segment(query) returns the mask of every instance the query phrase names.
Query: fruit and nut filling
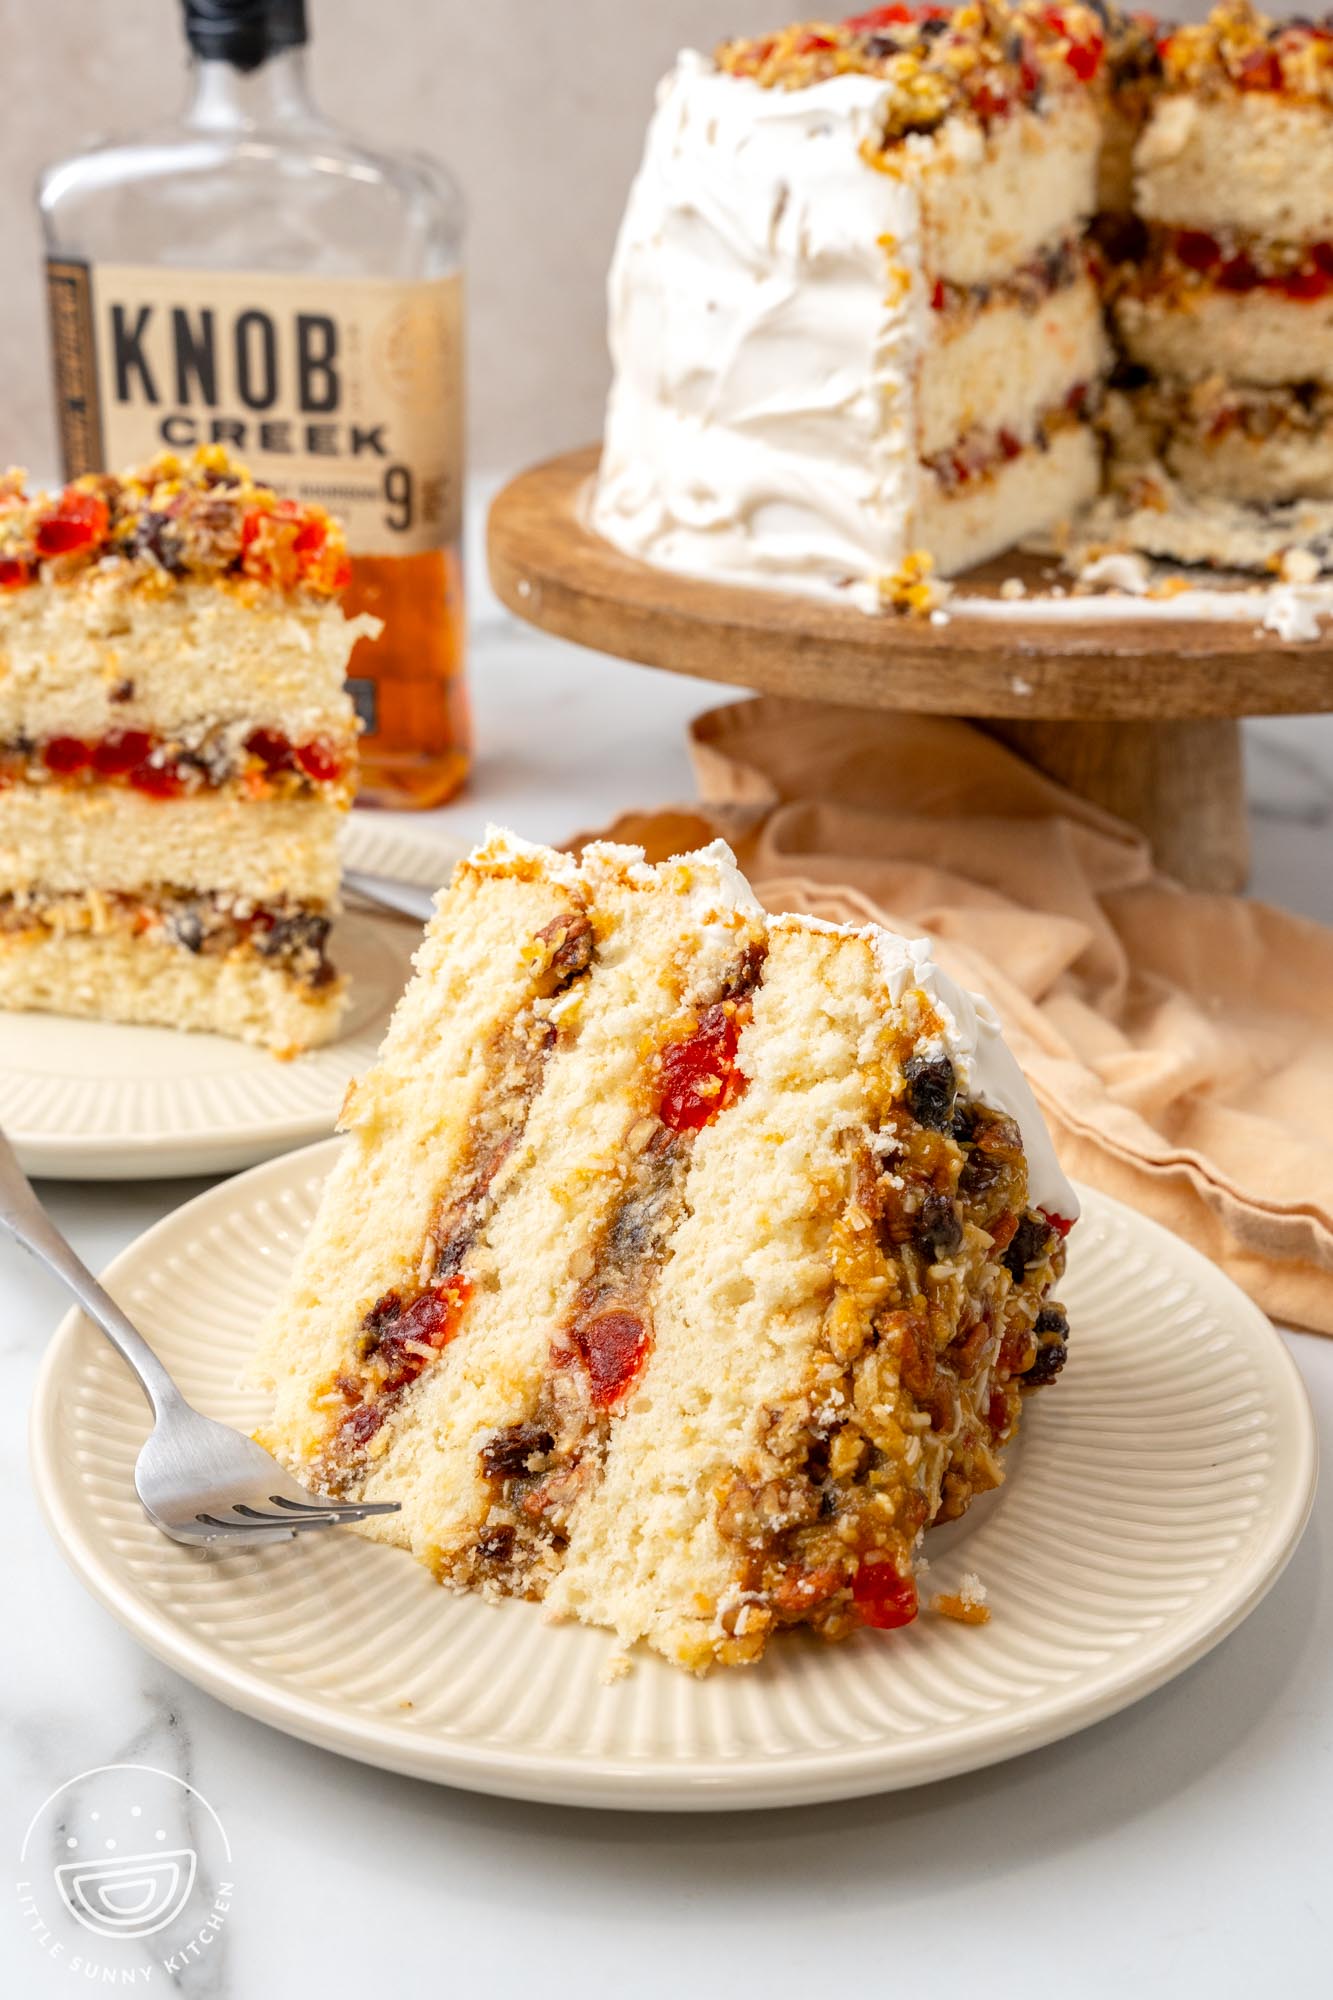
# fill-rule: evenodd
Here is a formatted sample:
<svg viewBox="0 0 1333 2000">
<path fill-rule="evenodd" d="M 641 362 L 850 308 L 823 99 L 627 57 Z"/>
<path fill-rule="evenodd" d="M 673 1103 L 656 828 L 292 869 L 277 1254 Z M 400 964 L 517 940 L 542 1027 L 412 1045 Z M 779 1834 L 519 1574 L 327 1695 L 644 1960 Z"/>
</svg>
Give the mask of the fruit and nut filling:
<svg viewBox="0 0 1333 2000">
<path fill-rule="evenodd" d="M 313 991 L 328 986 L 336 976 L 326 954 L 332 919 L 325 908 L 280 899 L 267 905 L 224 893 L 200 893 L 164 887 L 147 892 L 122 893 L 99 890 L 60 892 L 32 889 L 0 895 L 0 935 L 53 938 L 126 936 L 176 947 L 191 955 L 213 958 L 250 953 Z"/>
<path fill-rule="evenodd" d="M 570 908 L 542 928 L 528 945 L 529 998 L 496 1033 L 486 1054 L 486 1080 L 471 1125 L 468 1150 L 434 1212 L 413 1276 L 376 1299 L 366 1310 L 357 1329 L 354 1349 L 322 1398 L 335 1412 L 321 1467 L 325 1485 L 344 1492 L 374 1454 L 374 1442 L 394 1404 L 461 1331 L 475 1283 L 463 1267 L 502 1197 L 547 1065 L 556 1047 L 575 1032 L 578 1011 L 569 1001 L 594 964 L 596 944 L 592 923 L 583 910 Z"/>
<path fill-rule="evenodd" d="M 738 1553 L 735 1587 L 719 1609 L 715 1656 L 727 1664 L 756 1658 L 774 1626 L 803 1622 L 831 1640 L 862 1624 L 888 1630 L 912 1622 L 918 1609 L 911 1557 L 920 1531 L 933 1520 L 955 1518 L 1003 1477 L 997 1452 L 1017 1424 L 1021 1390 L 1053 1381 L 1064 1362 L 1068 1329 L 1063 1311 L 1046 1296 L 1063 1269 L 1068 1220 L 1029 1208 L 1022 1138 L 1013 1120 L 961 1095 L 947 1054 L 902 1053 L 878 1124 L 852 1142 L 838 1183 L 821 1189 L 833 1234 L 832 1294 L 804 1392 L 764 1412 L 762 1431 L 740 1472 L 717 1495 L 719 1528 Z"/>
<path fill-rule="evenodd" d="M 1043 411 L 1036 421 L 1031 436 L 1024 438 L 1005 428 L 997 431 L 974 429 L 965 434 L 946 450 L 922 459 L 922 464 L 945 494 L 992 478 L 1007 464 L 1027 451 L 1046 452 L 1057 435 L 1093 414 L 1099 394 L 1092 385 L 1081 383 L 1074 385 L 1060 403 Z"/>
<path fill-rule="evenodd" d="M 251 801 L 350 792 L 353 747 L 319 735 L 295 741 L 279 730 L 234 722 L 225 724 L 203 724 L 168 735 L 139 728 L 112 729 L 92 738 L 61 734 L 40 741 L 26 738 L 0 745 L 0 791 L 17 783 L 73 790 L 109 785 L 123 786 L 146 797 L 169 800 L 228 789 Z"/>
<path fill-rule="evenodd" d="M 458 1565 L 471 1581 L 502 1583 L 508 1589 L 539 1591 L 549 1566 L 566 1545 L 569 1522 L 581 1495 L 599 1478 L 617 1413 L 638 1383 L 653 1347 L 653 1293 L 672 1236 L 684 1214 L 684 1188 L 696 1136 L 742 1095 L 746 1080 L 737 1063 L 738 1046 L 762 971 L 763 949 L 749 947 L 717 995 L 680 1013 L 664 1030 L 644 1071 L 641 1109 L 626 1133 L 620 1188 L 596 1242 L 581 1253 L 573 1273 L 578 1287 L 565 1323 L 552 1344 L 547 1372 L 530 1415 L 483 1441 L 479 1463 L 494 1492 L 490 1516 L 472 1552 Z"/>
</svg>

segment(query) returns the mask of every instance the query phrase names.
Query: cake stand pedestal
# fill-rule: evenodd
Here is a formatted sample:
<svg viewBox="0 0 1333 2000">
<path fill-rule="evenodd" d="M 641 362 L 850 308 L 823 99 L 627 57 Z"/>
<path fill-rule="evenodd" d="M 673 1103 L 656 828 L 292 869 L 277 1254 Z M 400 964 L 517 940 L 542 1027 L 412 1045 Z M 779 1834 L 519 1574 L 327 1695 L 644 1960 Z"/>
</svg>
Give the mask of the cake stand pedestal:
<svg viewBox="0 0 1333 2000">
<path fill-rule="evenodd" d="M 1144 830 L 1161 869 L 1194 888 L 1233 892 L 1247 879 L 1248 841 L 1238 717 L 1333 711 L 1333 645 L 1328 638 L 1293 644 L 1241 617 L 1215 620 L 1148 612 L 1110 613 L 1091 598 L 1076 616 L 1042 614 L 1053 598 L 1051 565 L 1036 558 L 1011 554 L 956 581 L 947 623 L 862 613 L 793 594 L 717 584 L 654 568 L 618 551 L 587 526 L 587 494 L 599 453 L 594 447 L 559 457 L 523 473 L 502 491 L 491 510 L 488 544 L 491 579 L 502 602 L 522 619 L 565 639 L 630 661 L 761 691 L 847 706 L 971 718 L 1067 788 Z M 1016 576 L 1027 586 L 1025 599 L 1003 603 L 999 585 Z M 990 615 L 977 606 L 997 600 L 1004 608 Z"/>
</svg>

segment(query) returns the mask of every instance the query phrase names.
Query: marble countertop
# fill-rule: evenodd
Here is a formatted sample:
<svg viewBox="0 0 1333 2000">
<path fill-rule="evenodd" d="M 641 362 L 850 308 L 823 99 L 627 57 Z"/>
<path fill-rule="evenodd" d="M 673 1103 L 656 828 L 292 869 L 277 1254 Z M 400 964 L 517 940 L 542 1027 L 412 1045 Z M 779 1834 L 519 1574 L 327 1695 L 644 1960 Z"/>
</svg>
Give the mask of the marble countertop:
<svg viewBox="0 0 1333 2000">
<path fill-rule="evenodd" d="M 1333 1608 L 1322 1559 L 1333 1532 L 1333 1491 L 1325 1490 L 1303 1545 L 1268 1599 L 1240 1631 L 1168 1688 L 1079 1737 L 1014 1762 L 934 1787 L 843 1806 L 700 1819 L 581 1813 L 488 1800 L 384 1775 L 288 1739 L 229 1711 L 147 1657 L 73 1581 L 41 1522 L 28 1482 L 23 1421 L 42 1347 L 66 1306 L 55 1285 L 7 1248 L 0 1251 L 1 1497 L 7 1529 L 0 1839 L 16 1862 L 26 1823 L 54 1787 L 97 1765 L 141 1762 L 190 1778 L 219 1812 L 232 1842 L 236 1889 L 225 1927 L 195 1961 L 151 1980 L 199 2000 L 258 2000 L 293 1992 L 343 2000 L 380 1990 L 407 1997 L 538 1992 L 547 2000 L 608 1990 L 644 1997 L 750 1989 L 794 2000 L 852 1981 L 874 1993 L 1136 1996 L 1328 1992 L 1328 1805 L 1333 1785 Z M 621 806 L 690 796 L 683 724 L 725 690 L 599 659 L 523 631 L 479 592 L 472 670 L 480 757 L 468 796 L 431 819 L 468 838 L 490 817 L 542 838 L 601 824 Z M 1257 893 L 1333 922 L 1333 719 L 1254 724 L 1248 738 Z M 94 1269 L 206 1182 L 45 1185 L 52 1212 Z M 0 1893 L 0 1991 L 44 1999 L 91 1983 L 45 1950 L 19 1894 Z M 1326 1441 L 1333 1430 L 1333 1343 L 1288 1333 Z"/>
</svg>

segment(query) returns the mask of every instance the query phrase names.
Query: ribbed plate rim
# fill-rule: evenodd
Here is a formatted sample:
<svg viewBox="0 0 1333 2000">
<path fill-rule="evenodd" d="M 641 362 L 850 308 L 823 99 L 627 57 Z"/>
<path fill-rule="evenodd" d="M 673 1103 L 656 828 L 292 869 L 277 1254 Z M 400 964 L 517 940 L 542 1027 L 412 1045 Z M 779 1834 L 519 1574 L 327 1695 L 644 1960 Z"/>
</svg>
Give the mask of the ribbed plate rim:
<svg viewBox="0 0 1333 2000">
<path fill-rule="evenodd" d="M 1252 1612 L 1285 1568 L 1311 1515 L 1317 1474 L 1317 1433 L 1304 1384 L 1290 1354 L 1261 1310 L 1192 1247 L 1108 1195 L 1079 1187 L 1087 1213 L 1117 1218 L 1194 1291 L 1203 1291 L 1260 1363 L 1286 1446 L 1274 1469 L 1258 1543 L 1224 1582 L 1170 1618 L 1143 1649 L 1099 1669 L 1094 1687 L 1044 1691 L 1025 1719 L 978 1717 L 932 1748 L 929 1736 L 885 1740 L 869 1749 L 785 1753 L 779 1762 L 695 1759 L 684 1772 L 666 1755 L 650 1760 L 433 1739 L 354 1711 L 330 1697 L 305 1695 L 227 1657 L 222 1649 L 182 1631 L 132 1584 L 116 1551 L 101 1548 L 85 1524 L 76 1471 L 61 1455 L 55 1420 L 61 1371 L 88 1330 L 77 1307 L 61 1321 L 38 1375 L 29 1423 L 30 1461 L 40 1509 L 65 1560 L 95 1598 L 155 1657 L 231 1707 L 295 1737 L 370 1765 L 471 1791 L 538 1802 L 626 1810 L 726 1810 L 814 1803 L 876 1794 L 959 1775 L 1053 1743 L 1109 1717 L 1160 1687 L 1203 1657 Z M 339 1141 L 328 1140 L 259 1166 L 194 1198 L 136 1239 L 107 1269 L 113 1285 L 143 1278 L 169 1256 L 175 1236 L 217 1221 L 252 1195 L 273 1194 L 332 1163 Z M 396 1553 L 366 1548 L 368 1561 L 407 1561 Z"/>
</svg>

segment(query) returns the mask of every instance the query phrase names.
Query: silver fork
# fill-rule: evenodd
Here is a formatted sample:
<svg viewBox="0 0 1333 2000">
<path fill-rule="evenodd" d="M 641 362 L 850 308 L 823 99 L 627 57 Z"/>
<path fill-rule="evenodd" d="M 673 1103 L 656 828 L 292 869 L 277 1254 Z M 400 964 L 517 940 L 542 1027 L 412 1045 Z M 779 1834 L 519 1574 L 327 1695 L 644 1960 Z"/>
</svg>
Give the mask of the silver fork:
<svg viewBox="0 0 1333 2000">
<path fill-rule="evenodd" d="M 266 1450 L 242 1434 L 197 1412 L 184 1398 L 152 1348 L 80 1260 L 44 1211 L 5 1137 L 0 1130 L 0 1226 L 62 1281 L 133 1370 L 152 1407 L 156 1423 L 135 1464 L 135 1488 L 144 1510 L 157 1527 L 177 1542 L 230 1547 L 287 1540 L 300 1532 L 345 1525 L 398 1511 L 399 1502 L 338 1504 L 308 1491 L 289 1475 Z"/>
</svg>

